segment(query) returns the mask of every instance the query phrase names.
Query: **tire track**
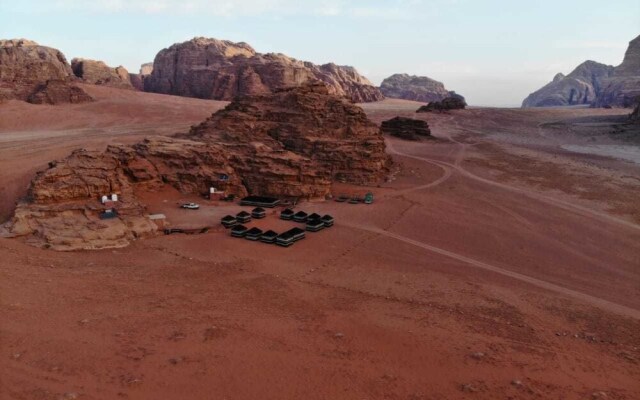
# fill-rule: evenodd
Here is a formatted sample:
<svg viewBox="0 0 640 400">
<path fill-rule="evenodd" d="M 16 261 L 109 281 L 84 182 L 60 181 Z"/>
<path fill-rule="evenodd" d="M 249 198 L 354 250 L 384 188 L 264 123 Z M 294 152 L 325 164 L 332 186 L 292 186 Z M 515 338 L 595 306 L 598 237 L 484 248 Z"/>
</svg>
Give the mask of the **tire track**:
<svg viewBox="0 0 640 400">
<path fill-rule="evenodd" d="M 339 223 L 336 224 L 354 229 L 362 230 L 392 238 L 435 253 L 460 261 L 468 265 L 496 273 L 530 284 L 534 286 L 578 299 L 595 305 L 603 309 L 636 319 L 640 319 L 640 310 L 622 305 L 597 297 L 593 296 L 552 283 L 490 264 L 444 249 L 402 236 L 379 228 L 359 224 Z"/>
</svg>

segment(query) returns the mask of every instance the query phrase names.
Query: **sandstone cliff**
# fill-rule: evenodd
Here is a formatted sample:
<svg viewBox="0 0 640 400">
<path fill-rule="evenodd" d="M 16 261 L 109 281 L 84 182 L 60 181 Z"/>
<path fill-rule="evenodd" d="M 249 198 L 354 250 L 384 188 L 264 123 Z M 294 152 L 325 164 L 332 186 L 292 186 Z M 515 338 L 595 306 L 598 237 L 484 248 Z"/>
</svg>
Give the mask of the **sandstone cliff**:
<svg viewBox="0 0 640 400">
<path fill-rule="evenodd" d="M 309 197 L 321 197 L 329 192 L 329 183 L 334 180 L 359 184 L 375 184 L 384 179 L 391 161 L 385 152 L 384 141 L 378 127 L 368 119 L 363 110 L 343 98 L 332 95 L 324 84 L 319 82 L 298 87 L 276 90 L 273 94 L 248 96 L 238 99 L 189 132 L 187 137 L 224 145 L 235 150 L 236 169 L 242 174 L 248 190 L 252 193 Z"/>
<path fill-rule="evenodd" d="M 64 55 L 58 50 L 48 47 L 39 45 L 35 42 L 23 39 L 16 39 L 12 40 L 0 40 L 0 99 L 15 99 L 27 101 L 31 100 L 38 103 L 52 103 L 52 101 L 63 102 L 66 98 L 71 99 L 89 98 L 80 88 L 67 89 L 78 94 L 78 96 L 54 96 L 49 98 L 37 93 L 46 90 L 47 82 L 54 81 L 53 85 L 58 92 L 66 85 L 72 85 L 74 78 L 72 71 Z"/>
<path fill-rule="evenodd" d="M 31 183 L 28 199 L 17 206 L 15 214 L 7 228 L 12 235 L 29 236 L 31 243 L 59 250 L 92 249 L 123 246 L 138 238 L 157 234 L 157 226 L 145 216 L 145 207 L 136 197 L 137 191 L 154 191 L 168 184 L 185 193 L 205 193 L 212 185 L 230 194 L 241 196 L 248 194 L 318 198 L 328 195 L 332 181 L 342 181 L 360 184 L 377 184 L 386 177 L 390 164 L 381 132 L 360 108 L 341 97 L 329 94 L 325 84 L 317 83 L 239 99 L 178 138 L 151 137 L 133 145 L 111 145 L 103 152 L 75 151 L 66 159 L 51 163 L 48 169 L 38 174 Z M 100 212 L 106 208 L 99 201 L 102 195 L 119 194 L 119 201 L 111 205 L 118 214 L 116 218 L 100 220 Z"/>
<path fill-rule="evenodd" d="M 159 52 L 155 58 L 152 72 L 144 80 L 145 91 L 192 97 L 222 100 L 231 100 L 240 95 L 267 94 L 280 87 L 298 86 L 313 80 L 320 80 L 327 84 L 330 93 L 347 97 L 355 102 L 365 102 L 381 100 L 384 96 L 367 79 L 358 74 L 354 68 L 329 64 L 319 66 L 309 62 L 299 61 L 282 54 L 258 54 L 249 44 L 203 38 L 195 38 L 187 42 L 176 44 Z"/>
<path fill-rule="evenodd" d="M 533 107 L 561 106 L 578 105 L 591 105 L 595 100 L 602 87 L 604 80 L 612 75 L 614 68 L 610 66 L 591 61 L 586 61 L 580 65 L 568 75 L 558 74 L 554 77 L 553 81 L 537 91 L 529 95 L 522 103 L 522 108 Z"/>
<path fill-rule="evenodd" d="M 614 69 L 613 75 L 604 81 L 601 92 L 598 95 L 595 104 L 598 107 L 606 106 L 631 107 L 635 104 L 636 97 L 640 96 L 640 35 L 630 42 L 622 63 Z"/>
<path fill-rule="evenodd" d="M 113 87 L 124 89 L 133 89 L 130 77 L 128 72 L 124 67 L 120 66 L 113 68 L 100 61 L 78 58 L 74 58 L 71 63 L 71 67 L 75 75 L 79 78 L 88 83 Z"/>
<path fill-rule="evenodd" d="M 454 93 L 446 90 L 444 84 L 428 77 L 403 74 L 395 74 L 383 80 L 380 87 L 382 94 L 386 97 L 403 99 L 423 102 L 440 101 Z"/>
</svg>

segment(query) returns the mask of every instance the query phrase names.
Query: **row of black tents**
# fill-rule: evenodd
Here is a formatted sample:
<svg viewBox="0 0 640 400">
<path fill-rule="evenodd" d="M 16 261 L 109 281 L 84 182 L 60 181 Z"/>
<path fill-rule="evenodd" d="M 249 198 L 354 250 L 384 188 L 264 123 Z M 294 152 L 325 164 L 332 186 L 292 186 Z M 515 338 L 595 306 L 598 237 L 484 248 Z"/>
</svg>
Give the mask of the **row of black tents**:
<svg viewBox="0 0 640 400">
<path fill-rule="evenodd" d="M 231 229 L 231 236 L 254 241 L 261 241 L 265 243 L 273 243 L 285 247 L 289 247 L 295 242 L 305 238 L 305 230 L 295 227 L 280 234 L 272 230 L 264 231 L 257 227 L 247 228 L 243 223 L 249 222 L 252 218 L 259 219 L 264 218 L 266 214 L 264 209 L 259 207 L 254 209 L 251 213 L 244 211 L 239 212 L 236 216 L 228 215 L 221 219 L 222 225 Z M 321 217 L 318 213 L 308 214 L 302 211 L 296 212 L 290 209 L 285 209 L 280 213 L 280 218 L 284 220 L 293 220 L 296 222 L 306 223 L 305 227 L 307 231 L 314 232 L 333 226 L 334 222 L 334 218 L 327 214 Z"/>
</svg>

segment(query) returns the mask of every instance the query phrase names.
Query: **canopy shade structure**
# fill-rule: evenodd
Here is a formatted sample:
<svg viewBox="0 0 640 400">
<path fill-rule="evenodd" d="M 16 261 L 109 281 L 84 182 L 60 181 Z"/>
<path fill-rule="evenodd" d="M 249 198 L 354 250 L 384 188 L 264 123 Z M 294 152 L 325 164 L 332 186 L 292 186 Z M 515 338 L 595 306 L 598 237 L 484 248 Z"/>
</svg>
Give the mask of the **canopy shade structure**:
<svg viewBox="0 0 640 400">
<path fill-rule="evenodd" d="M 292 209 L 287 208 L 280 213 L 280 218 L 284 220 L 291 220 L 293 217 L 295 213 Z"/>
<path fill-rule="evenodd" d="M 240 205 L 245 206 L 250 206 L 272 208 L 276 206 L 281 202 L 278 198 L 263 196 L 248 196 L 241 199 Z"/>
</svg>

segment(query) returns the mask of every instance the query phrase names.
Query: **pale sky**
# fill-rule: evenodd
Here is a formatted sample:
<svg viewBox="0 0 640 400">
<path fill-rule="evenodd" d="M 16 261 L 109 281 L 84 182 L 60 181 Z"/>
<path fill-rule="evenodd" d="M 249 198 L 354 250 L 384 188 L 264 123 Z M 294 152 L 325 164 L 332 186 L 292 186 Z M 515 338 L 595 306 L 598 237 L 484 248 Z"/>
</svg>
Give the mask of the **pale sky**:
<svg viewBox="0 0 640 400">
<path fill-rule="evenodd" d="M 464 95 L 471 105 L 498 106 L 519 106 L 526 96 L 552 79 L 557 72 L 567 73 L 580 63 L 588 59 L 614 65 L 620 64 L 629 41 L 640 34 L 640 1 L 636 0 L 509 0 L 330 0 L 322 1 L 280 0 L 0 0 L 0 38 L 26 38 L 61 50 L 69 60 L 75 57 L 99 59 L 112 66 L 123 65 L 131 72 L 137 72 L 141 63 L 152 61 L 158 51 L 175 43 L 199 36 L 247 42 L 260 52 L 281 52 L 295 58 L 320 64 L 328 62 L 354 66 L 376 85 L 392 73 L 423 75 L 444 82 L 446 87 Z"/>
</svg>

